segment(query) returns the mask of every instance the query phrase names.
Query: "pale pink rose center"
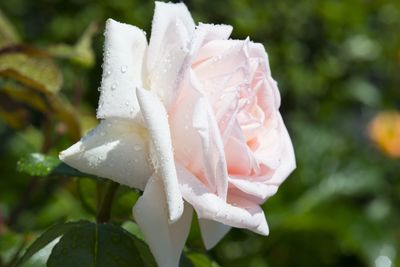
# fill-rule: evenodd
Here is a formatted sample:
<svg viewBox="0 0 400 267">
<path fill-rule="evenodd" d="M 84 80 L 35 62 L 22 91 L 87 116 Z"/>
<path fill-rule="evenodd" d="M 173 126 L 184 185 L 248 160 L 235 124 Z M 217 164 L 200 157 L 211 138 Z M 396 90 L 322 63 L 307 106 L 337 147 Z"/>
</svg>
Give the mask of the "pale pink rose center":
<svg viewBox="0 0 400 267">
<path fill-rule="evenodd" d="M 252 43 L 245 41 L 213 41 L 208 43 L 200 49 L 196 59 L 192 62 L 190 82 L 183 83 L 182 92 L 175 109 L 170 118 L 176 158 L 182 163 L 207 186 L 207 180 L 204 176 L 204 161 L 199 152 L 200 142 L 194 137 L 197 133 L 189 127 L 191 114 L 186 111 L 191 110 L 195 104 L 196 97 L 187 92 L 199 91 L 205 96 L 212 108 L 223 143 L 227 167 L 229 176 L 249 180 L 268 175 L 271 171 L 272 163 L 269 167 L 260 159 L 266 147 L 264 135 L 271 135 L 276 119 L 277 107 L 274 89 L 266 72 L 267 59 L 254 52 L 255 48 Z M 187 113 L 184 117 L 181 113 Z"/>
</svg>

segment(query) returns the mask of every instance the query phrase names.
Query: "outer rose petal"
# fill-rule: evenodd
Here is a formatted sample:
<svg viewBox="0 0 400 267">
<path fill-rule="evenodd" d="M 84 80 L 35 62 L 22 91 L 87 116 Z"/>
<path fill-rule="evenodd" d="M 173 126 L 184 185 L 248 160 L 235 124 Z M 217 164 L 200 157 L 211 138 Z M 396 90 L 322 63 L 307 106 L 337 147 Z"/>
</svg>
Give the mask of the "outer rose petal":
<svg viewBox="0 0 400 267">
<path fill-rule="evenodd" d="M 219 222 L 231 226 L 239 228 L 246 228 L 260 234 L 267 235 L 269 232 L 265 219 L 264 212 L 257 204 L 240 197 L 241 196 L 232 196 L 228 194 L 228 202 L 224 201 L 216 195 L 212 193 L 195 177 L 185 168 L 178 163 L 176 163 L 180 186 L 182 194 L 185 200 L 191 204 L 196 211 L 199 219 L 207 219 Z"/>
<path fill-rule="evenodd" d="M 206 24 L 200 23 L 195 32 L 190 51 L 191 57 L 192 55 L 192 60 L 201 61 L 207 58 L 198 57 L 198 53 L 200 48 L 204 46 L 207 43 L 214 40 L 227 40 L 229 37 L 233 29 L 231 25 L 222 25 Z"/>
<path fill-rule="evenodd" d="M 189 51 L 188 47 L 195 28 L 195 25 L 189 11 L 183 3 L 175 4 L 170 3 L 156 2 L 155 12 L 153 19 L 149 48 L 147 54 L 147 77 L 146 85 L 161 98 L 167 107 L 175 99 L 177 86 L 181 78 L 182 66 L 185 58 Z"/>
<path fill-rule="evenodd" d="M 97 113 L 97 117 L 102 119 L 112 117 L 127 118 L 131 119 L 135 118 L 139 111 L 139 108 L 135 94 L 135 87 L 142 87 L 142 71 L 143 59 L 147 46 L 146 38 L 142 30 L 136 27 L 130 25 L 117 22 L 109 18 L 106 23 L 104 52 L 103 75 L 101 85 L 101 93 Z"/>
<path fill-rule="evenodd" d="M 168 116 L 163 105 L 158 98 L 148 91 L 143 89 L 137 88 L 137 95 L 141 110 L 151 138 L 155 154 L 152 159 L 156 170 L 161 177 L 164 184 L 164 189 L 166 193 L 166 197 L 168 208 L 169 219 L 172 221 L 176 221 L 182 215 L 183 209 L 183 202 L 177 179 L 176 171 L 174 163 L 174 158 L 170 132 L 168 121 Z"/>
<path fill-rule="evenodd" d="M 275 171 L 271 179 L 269 179 L 264 183 L 271 184 L 280 185 L 289 175 L 296 167 L 295 155 L 292 143 L 289 135 L 282 118 L 280 114 L 278 114 L 278 118 L 280 126 L 280 132 L 282 140 L 281 156 L 280 160 L 281 162 L 279 166 Z"/>
<path fill-rule="evenodd" d="M 60 159 L 69 165 L 83 172 L 107 178 L 119 183 L 135 188 L 143 190 L 149 177 L 154 172 L 147 159 L 149 154 L 147 144 L 147 134 L 145 129 L 136 127 L 129 121 L 113 119 L 108 119 L 103 121 L 94 129 L 78 142 L 64 151 L 60 153 Z"/>
<path fill-rule="evenodd" d="M 228 232 L 231 228 L 231 227 L 221 223 L 215 221 L 204 219 L 199 219 L 199 223 L 201 231 L 202 238 L 206 248 L 208 250 L 214 247 Z"/>
<path fill-rule="evenodd" d="M 170 224 L 168 220 L 168 215 L 165 206 L 165 194 L 162 181 L 157 176 L 152 176 L 146 186 L 144 193 L 139 199 L 133 209 L 133 212 L 135 219 L 143 233 L 144 237 L 148 244 L 157 262 L 160 267 L 178 267 L 180 256 L 189 232 L 192 218 L 192 207 L 189 205 L 185 205 L 183 215 L 177 222 Z"/>
</svg>

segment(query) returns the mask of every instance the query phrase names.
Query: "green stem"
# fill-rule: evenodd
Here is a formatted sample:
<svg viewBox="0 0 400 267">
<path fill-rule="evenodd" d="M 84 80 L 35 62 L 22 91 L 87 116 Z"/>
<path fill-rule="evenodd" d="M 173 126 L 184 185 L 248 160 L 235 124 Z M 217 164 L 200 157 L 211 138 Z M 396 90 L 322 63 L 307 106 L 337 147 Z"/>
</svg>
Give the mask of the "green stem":
<svg viewBox="0 0 400 267">
<path fill-rule="evenodd" d="M 102 201 L 99 210 L 98 208 L 97 219 L 96 217 L 97 222 L 102 223 L 110 221 L 112 204 L 117 188 L 118 190 L 119 184 L 114 182 L 110 182 L 108 185 Z"/>
</svg>

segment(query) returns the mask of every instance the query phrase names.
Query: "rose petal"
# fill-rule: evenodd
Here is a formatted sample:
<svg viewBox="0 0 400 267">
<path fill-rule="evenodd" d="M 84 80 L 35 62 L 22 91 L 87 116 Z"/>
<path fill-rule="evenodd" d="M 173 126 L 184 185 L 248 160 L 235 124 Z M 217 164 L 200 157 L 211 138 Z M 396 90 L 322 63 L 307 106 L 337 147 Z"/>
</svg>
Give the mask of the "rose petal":
<svg viewBox="0 0 400 267">
<path fill-rule="evenodd" d="M 135 119 L 139 111 L 139 108 L 135 94 L 135 87 L 142 87 L 142 71 L 143 59 L 147 45 L 146 37 L 141 29 L 130 25 L 117 22 L 109 18 L 106 23 L 104 52 L 103 75 L 101 85 L 101 91 L 97 113 L 97 117 L 102 119 L 113 117 Z"/>
<path fill-rule="evenodd" d="M 185 203 L 184 211 L 180 219 L 174 223 L 170 224 L 168 220 L 168 215 L 165 206 L 165 194 L 162 181 L 158 177 L 154 176 L 150 178 L 143 194 L 136 203 L 133 209 L 134 217 L 140 228 L 148 245 L 154 256 L 156 261 L 160 267 L 175 267 L 179 265 L 180 256 L 189 232 L 192 218 L 192 207 Z"/>
<path fill-rule="evenodd" d="M 296 163 L 294 151 L 292 143 L 289 135 L 282 118 L 278 112 L 278 118 L 280 126 L 280 132 L 282 140 L 281 151 L 280 164 L 273 175 L 272 178 L 266 181 L 267 184 L 271 184 L 280 185 L 290 174 L 296 167 Z"/>
<path fill-rule="evenodd" d="M 207 219 L 219 222 L 233 227 L 242 228 L 246 228 L 255 232 L 266 235 L 268 234 L 268 227 L 266 223 L 263 210 L 255 203 L 235 195 L 228 194 L 228 203 L 216 195 L 212 193 L 185 168 L 178 163 L 176 163 L 180 186 L 182 194 L 185 200 L 191 204 L 196 211 L 199 219 Z"/>
<path fill-rule="evenodd" d="M 231 227 L 221 223 L 214 221 L 206 219 L 199 219 L 199 223 L 201 231 L 202 238 L 206 248 L 208 250 L 212 248 L 228 233 L 231 228 Z"/>
<path fill-rule="evenodd" d="M 60 153 L 60 159 L 69 165 L 83 172 L 110 179 L 116 182 L 135 188 L 143 190 L 146 184 L 148 179 L 153 171 L 152 166 L 149 166 L 147 159 L 149 154 L 146 142 L 146 130 L 133 125 L 131 121 L 127 121 L 115 119 L 106 119 L 99 125 L 78 142 L 66 150 Z"/>
<path fill-rule="evenodd" d="M 229 25 L 220 24 L 220 25 L 209 24 L 199 23 L 199 24 L 195 31 L 192 43 L 190 50 L 190 54 L 192 58 L 199 62 L 200 62 L 212 56 L 207 54 L 203 52 L 200 54 L 198 53 L 201 48 L 206 44 L 211 41 L 216 40 L 227 40 L 229 37 L 233 29 L 233 27 Z"/>
<path fill-rule="evenodd" d="M 228 138 L 225 145 L 225 152 L 229 173 L 230 175 L 251 176 L 258 175 L 259 171 L 260 171 L 258 163 L 253 153 L 247 144 L 245 138 L 241 129 L 236 120 L 231 128 L 231 134 Z"/>
<path fill-rule="evenodd" d="M 277 192 L 278 188 L 278 186 L 273 184 L 267 184 L 262 182 L 252 181 L 246 180 L 247 177 L 242 177 L 244 178 L 238 177 L 239 178 L 234 177 L 230 177 L 229 182 L 229 184 L 234 186 L 235 187 L 243 193 L 245 193 L 241 195 L 245 196 L 254 197 L 257 199 L 257 203 L 261 204 L 266 201 L 265 200 L 273 195 Z"/>
<path fill-rule="evenodd" d="M 173 140 L 176 158 L 185 166 L 198 176 L 209 188 L 212 192 L 217 193 L 220 198 L 226 199 L 227 187 L 227 169 L 223 146 L 218 127 L 214 117 L 213 112 L 206 98 L 197 89 L 196 80 L 189 80 L 192 76 L 185 78 L 185 85 L 179 100 L 170 112 L 170 121 Z"/>
<path fill-rule="evenodd" d="M 247 52 L 249 43 L 248 41 L 226 40 L 216 40 L 208 42 L 208 43 L 200 49 L 199 54 L 206 58 L 208 55 L 210 59 L 201 61 L 195 65 L 194 69 L 196 74 L 201 81 L 212 79 L 214 79 L 219 76 L 224 76 L 230 73 L 235 73 L 234 79 L 227 86 L 235 85 L 243 82 L 248 77 L 248 73 L 246 73 L 249 64 Z M 240 75 L 236 74 L 238 69 L 242 69 L 242 74 Z"/>
<path fill-rule="evenodd" d="M 275 105 L 277 109 L 280 107 L 281 101 L 279 90 L 277 84 L 277 83 L 272 77 L 270 68 L 269 63 L 269 59 L 268 54 L 267 54 L 263 45 L 259 43 L 250 42 L 250 44 L 249 55 L 252 57 L 261 59 L 260 61 L 262 68 L 261 70 L 264 74 L 271 89 L 274 96 L 274 99 Z"/>
<path fill-rule="evenodd" d="M 189 11 L 183 3 L 174 4 L 170 3 L 156 2 L 156 5 L 153 19 L 151 36 L 147 56 L 147 86 L 160 97 L 167 108 L 177 95 L 177 85 L 180 81 L 182 65 L 186 56 L 189 52 L 188 47 L 195 28 L 195 25 Z"/>
<path fill-rule="evenodd" d="M 220 137 L 218 126 L 215 120 L 210 106 L 206 99 L 203 97 L 196 102 L 193 112 L 192 125 L 201 138 L 203 154 L 204 159 L 203 160 L 204 165 L 209 182 L 210 180 L 215 185 L 218 196 L 222 199 L 226 199 L 227 189 L 228 184 L 227 181 L 227 169 L 223 143 Z"/>
<path fill-rule="evenodd" d="M 155 169 L 160 175 L 164 184 L 168 206 L 169 219 L 172 221 L 176 221 L 181 215 L 183 211 L 183 202 L 178 183 L 174 162 L 174 158 L 168 121 L 168 116 L 163 105 L 158 98 L 148 91 L 143 89 L 137 88 L 137 95 L 140 107 L 151 138 L 155 154 L 152 159 L 155 164 Z"/>
<path fill-rule="evenodd" d="M 260 145 L 254 152 L 255 157 L 260 164 L 264 164 L 270 168 L 275 170 L 279 167 L 282 161 L 281 156 L 282 155 L 283 139 L 282 133 L 283 129 L 280 126 L 278 120 L 278 127 L 274 127 L 264 128 L 264 130 L 257 138 Z M 277 119 L 279 115 L 280 116 L 278 111 L 277 113 Z"/>
</svg>

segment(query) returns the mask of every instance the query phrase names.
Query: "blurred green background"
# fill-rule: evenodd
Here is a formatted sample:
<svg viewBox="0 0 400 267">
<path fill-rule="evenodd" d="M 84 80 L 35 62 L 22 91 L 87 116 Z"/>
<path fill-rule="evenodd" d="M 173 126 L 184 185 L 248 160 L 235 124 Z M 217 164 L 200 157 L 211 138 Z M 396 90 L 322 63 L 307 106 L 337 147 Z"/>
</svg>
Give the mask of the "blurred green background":
<svg viewBox="0 0 400 267">
<path fill-rule="evenodd" d="M 374 117 L 383 112 L 395 112 L 400 110 L 400 1 L 369 0 L 325 1 L 263 0 L 228 0 L 224 1 L 186 0 L 186 4 L 197 22 L 221 23 L 234 25 L 233 37 L 242 39 L 248 36 L 254 41 L 263 43 L 268 51 L 273 76 L 278 82 L 282 97 L 281 111 L 294 143 L 298 168 L 281 187 L 278 193 L 263 205 L 270 227 L 270 236 L 263 237 L 244 230 L 233 229 L 208 255 L 221 266 L 277 267 L 290 266 L 326 267 L 341 266 L 400 266 L 400 120 L 397 115 L 376 123 L 374 135 L 369 124 Z M 154 5 L 153 1 L 123 0 L 84 0 L 14 0 L 0 2 L 1 17 L 0 27 L 9 29 L 0 33 L 0 176 L 0 266 L 5 265 L 39 233 L 56 222 L 73 219 L 92 218 L 96 203 L 96 191 L 100 188 L 91 179 L 43 179 L 22 174 L 16 171 L 18 160 L 27 153 L 38 152 L 55 155 L 78 139 L 82 133 L 96 125 L 95 114 L 100 86 L 104 22 L 108 17 L 137 26 L 149 33 Z M 121 223 L 129 219 L 132 205 L 138 197 L 136 193 L 125 188 L 119 190 L 113 214 L 114 221 Z M 195 222 L 187 244 L 187 252 L 205 252 Z M 17 49 L 19 57 L 8 57 L 7 51 Z M 39 255 L 31 266 L 42 266 L 43 262 Z M 41 79 L 44 72 L 47 80 Z"/>
</svg>

